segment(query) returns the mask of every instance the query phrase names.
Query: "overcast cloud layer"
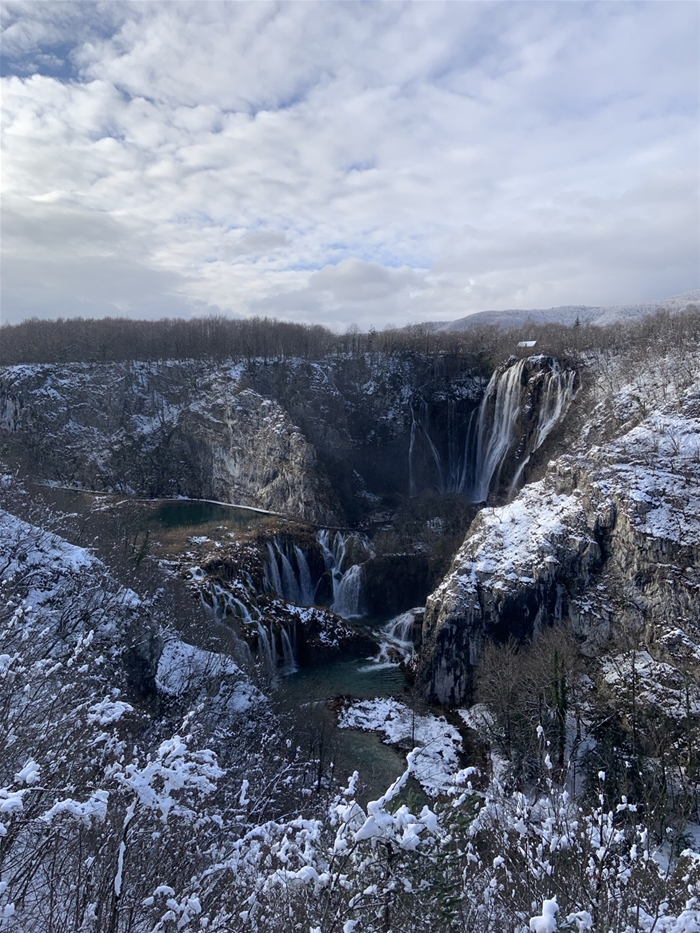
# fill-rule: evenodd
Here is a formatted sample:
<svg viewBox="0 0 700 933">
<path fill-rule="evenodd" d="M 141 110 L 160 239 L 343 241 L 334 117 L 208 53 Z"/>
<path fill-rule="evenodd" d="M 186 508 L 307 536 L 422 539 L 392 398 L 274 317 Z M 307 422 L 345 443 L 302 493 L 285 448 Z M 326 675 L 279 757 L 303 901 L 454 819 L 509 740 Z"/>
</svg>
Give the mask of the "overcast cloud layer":
<svg viewBox="0 0 700 933">
<path fill-rule="evenodd" d="M 456 318 L 485 309 L 647 301 L 699 287 L 698 4 L 693 2 L 511 3 L 123 3 L 9 2 L 2 5 L 3 79 L 2 321 L 41 316 L 256 314 L 344 327 L 353 322 L 363 328 Z"/>
</svg>

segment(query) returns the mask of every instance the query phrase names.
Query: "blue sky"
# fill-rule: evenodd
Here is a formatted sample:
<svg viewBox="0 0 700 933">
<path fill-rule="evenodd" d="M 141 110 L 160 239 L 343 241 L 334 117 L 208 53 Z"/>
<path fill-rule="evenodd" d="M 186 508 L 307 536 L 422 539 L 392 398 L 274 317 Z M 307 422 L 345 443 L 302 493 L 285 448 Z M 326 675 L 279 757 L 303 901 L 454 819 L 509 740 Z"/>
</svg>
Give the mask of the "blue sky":
<svg viewBox="0 0 700 933">
<path fill-rule="evenodd" d="M 2 3 L 2 321 L 61 316 L 268 315 L 344 329 L 453 319 L 483 309 L 647 301 L 697 288 L 700 245 L 698 91 L 699 5 L 693 2 L 432 2 L 402 3 L 58 2 Z"/>
</svg>

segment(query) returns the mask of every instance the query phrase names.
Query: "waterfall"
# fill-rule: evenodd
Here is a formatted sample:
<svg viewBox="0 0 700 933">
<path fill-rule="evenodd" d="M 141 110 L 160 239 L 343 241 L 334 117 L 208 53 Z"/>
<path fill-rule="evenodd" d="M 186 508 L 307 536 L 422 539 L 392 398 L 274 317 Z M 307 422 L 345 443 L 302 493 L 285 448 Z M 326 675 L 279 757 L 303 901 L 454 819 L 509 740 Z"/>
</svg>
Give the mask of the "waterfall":
<svg viewBox="0 0 700 933">
<path fill-rule="evenodd" d="M 285 675 L 293 673 L 297 670 L 296 653 L 295 647 L 285 625 L 280 624 L 276 627 L 271 623 L 267 626 L 258 621 L 256 625 L 258 637 L 257 652 L 259 661 L 263 663 L 268 674 L 272 678 L 276 678 L 280 670 Z M 278 638 L 281 651 L 281 658 L 278 649 Z M 294 641 L 297 635 L 293 629 Z"/>
<path fill-rule="evenodd" d="M 474 502 L 483 502 L 487 500 L 493 483 L 517 439 L 516 430 L 518 419 L 526 410 L 530 385 L 534 377 L 522 384 L 527 365 L 540 362 L 542 358 L 520 359 L 506 369 L 493 374 L 481 403 L 475 433 L 475 458 L 473 478 L 468 497 Z M 540 447 L 548 435 L 565 414 L 574 395 L 575 374 L 572 370 L 563 374 L 557 360 L 551 360 L 547 371 L 542 374 L 545 384 L 543 396 L 538 405 L 537 419 L 528 453 L 518 468 L 510 487 L 511 494 L 516 489 L 532 453 Z"/>
<path fill-rule="evenodd" d="M 297 578 L 295 574 L 289 559 L 282 549 L 278 546 L 278 552 L 282 567 L 283 595 L 286 600 L 293 603 L 300 604 L 301 600 Z"/>
<path fill-rule="evenodd" d="M 362 567 L 358 565 L 353 565 L 344 573 L 333 571 L 333 587 L 334 597 L 330 609 L 346 619 L 357 618 L 361 616 L 362 576 Z"/>
<path fill-rule="evenodd" d="M 302 550 L 296 544 L 290 548 L 288 543 L 275 538 L 273 542 L 267 542 L 268 556 L 264 565 L 264 584 L 267 591 L 289 602 L 305 606 L 314 605 L 315 590 L 307 560 Z"/>
<path fill-rule="evenodd" d="M 294 649 L 286 629 L 283 625 L 280 630 L 283 658 L 283 669 L 285 674 L 294 673 L 297 669 Z"/>
<path fill-rule="evenodd" d="M 409 494 L 412 498 L 419 493 L 416 464 L 416 459 L 419 455 L 419 438 L 422 439 L 424 451 L 428 453 L 435 466 L 433 488 L 441 494 L 465 492 L 470 476 L 473 424 L 476 408 L 470 415 L 462 442 L 460 436 L 466 419 L 460 417 L 457 399 L 446 399 L 446 450 L 444 458 L 432 435 L 431 430 L 428 404 L 423 400 L 418 407 L 418 414 L 413 404 L 411 408 L 411 427 L 408 458 Z"/>
<path fill-rule="evenodd" d="M 271 675 L 276 672 L 277 664 L 276 652 L 274 650 L 274 638 L 270 638 L 270 634 L 265 626 L 259 622 L 257 623 L 258 643 L 258 654 L 264 662 Z"/>
<path fill-rule="evenodd" d="M 264 587 L 267 592 L 289 602 L 304 606 L 313 606 L 316 602 L 316 591 L 320 580 L 313 580 L 306 556 L 301 548 L 286 541 L 277 538 L 267 544 L 267 557 L 264 564 Z M 325 568 L 330 575 L 333 596 L 330 608 L 345 618 L 356 618 L 362 616 L 362 567 L 358 564 L 348 564 L 347 547 L 351 537 L 361 540 L 359 535 L 347 536 L 338 531 L 333 535 L 327 530 L 320 530 L 317 535 L 317 540 L 322 550 Z"/>
<path fill-rule="evenodd" d="M 415 414 L 412 407 L 411 411 L 412 419 L 409 446 L 408 462 L 409 474 L 409 495 L 413 498 L 416 494 L 416 486 L 413 462 L 414 462 L 414 457 L 416 430 L 416 425 Z"/>
<path fill-rule="evenodd" d="M 557 362 L 552 377 L 548 378 L 545 399 L 540 405 L 538 416 L 538 423 L 534 450 L 538 449 L 551 431 L 561 419 L 566 412 L 575 394 L 574 386 L 575 378 L 575 371 L 561 372 Z"/>
<path fill-rule="evenodd" d="M 304 552 L 295 544 L 294 549 L 299 575 L 299 582 L 300 600 L 302 605 L 309 606 L 314 604 L 315 594 L 315 588 L 312 582 L 310 570 Z"/>
<path fill-rule="evenodd" d="M 267 541 L 268 558 L 264 567 L 264 580 L 266 588 L 277 595 L 283 596 L 284 592 L 278 566 L 276 553 L 271 542 Z"/>
<path fill-rule="evenodd" d="M 238 613 L 234 612 L 234 614 L 238 615 L 241 620 L 244 624 L 252 623 L 253 620 L 250 612 L 247 606 L 240 600 L 235 597 L 230 596 L 231 603 L 238 609 Z"/>
<path fill-rule="evenodd" d="M 378 655 L 373 659 L 372 664 L 362 669 L 368 671 L 377 666 L 390 667 L 396 666 L 402 661 L 408 661 L 414 655 L 414 645 L 413 634 L 417 616 L 423 612 L 423 607 L 407 611 L 392 619 L 380 628 L 378 633 L 380 648 Z"/>
<path fill-rule="evenodd" d="M 476 458 L 474 484 L 470 496 L 472 502 L 486 501 L 494 474 L 500 468 L 513 441 L 516 422 L 520 412 L 521 378 L 526 360 L 522 359 L 502 373 L 495 371 L 488 385 L 480 409 L 476 432 Z"/>
<path fill-rule="evenodd" d="M 562 418 L 575 394 L 574 388 L 575 372 L 571 371 L 562 374 L 556 365 L 560 379 L 548 378 L 545 396 L 539 407 L 533 452 L 539 448 L 551 431 Z M 508 494 L 509 499 L 517 491 L 523 473 L 532 455 L 528 454 L 518 468 L 511 483 Z"/>
<path fill-rule="evenodd" d="M 564 416 L 574 395 L 575 371 L 562 372 L 557 360 L 539 356 L 516 360 L 493 373 L 479 407 L 472 410 L 468 418 L 458 398 L 434 399 L 432 409 L 424 399 L 411 402 L 411 424 L 408 455 L 409 495 L 415 497 L 428 482 L 439 493 L 463 493 L 474 503 L 484 502 L 498 483 L 498 478 L 507 458 L 512 456 L 518 440 L 524 440 L 523 450 L 518 450 L 518 456 L 527 455 L 519 464 L 511 488 L 517 488 L 529 458 Z M 438 423 L 439 433 L 431 427 L 431 409 L 433 424 Z M 438 415 L 436 407 L 438 403 L 444 406 Z M 524 433 L 518 429 L 525 424 Z"/>
<path fill-rule="evenodd" d="M 428 407 L 424 400 L 420 404 L 418 419 L 413 406 L 411 406 L 411 429 L 409 445 L 409 493 L 412 497 L 417 494 L 414 463 L 417 433 L 419 429 L 427 444 L 430 453 L 435 465 L 437 478 L 435 484 L 438 492 L 445 493 L 445 487 L 442 458 L 430 434 Z"/>
<path fill-rule="evenodd" d="M 332 539 L 329 531 L 323 530 L 318 533 L 317 539 L 322 549 L 326 568 L 331 576 L 333 591 L 333 598 L 330 609 L 346 619 L 362 617 L 363 613 L 362 608 L 362 592 L 363 574 L 361 565 L 355 563 L 346 568 L 346 555 L 348 538 L 340 532 L 336 532 Z"/>
</svg>

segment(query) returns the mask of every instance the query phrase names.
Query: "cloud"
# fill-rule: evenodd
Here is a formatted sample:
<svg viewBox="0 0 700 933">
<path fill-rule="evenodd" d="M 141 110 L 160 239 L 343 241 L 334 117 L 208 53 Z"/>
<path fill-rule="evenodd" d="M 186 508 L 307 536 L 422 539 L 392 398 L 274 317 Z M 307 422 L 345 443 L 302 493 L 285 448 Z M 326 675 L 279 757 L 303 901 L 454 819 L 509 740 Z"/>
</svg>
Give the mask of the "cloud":
<svg viewBox="0 0 700 933">
<path fill-rule="evenodd" d="M 326 266 L 309 277 L 309 290 L 327 292 L 334 302 L 360 302 L 384 300 L 411 289 L 426 288 L 420 276 L 410 268 L 390 269 L 376 263 L 367 262 L 356 259 L 346 259 L 335 265 Z"/>
<path fill-rule="evenodd" d="M 175 272 L 162 270 L 149 261 L 148 243 L 133 228 L 108 215 L 90 212 L 58 197 L 47 202 L 29 205 L 8 201 L 3 207 L 2 323 L 30 317 L 111 316 L 153 317 L 188 316 L 203 306 L 182 297 L 187 285 L 187 278 Z M 14 313 L 6 316 L 8 305 Z M 207 308 L 211 313 L 221 309 Z"/>
<path fill-rule="evenodd" d="M 484 308 L 643 300 L 698 287 L 698 7 L 693 4 L 468 4 L 81 3 L 3 5 L 3 57 L 10 72 L 3 80 L 3 318 L 11 321 L 31 312 L 50 315 L 54 306 L 121 307 L 136 315 L 143 302 L 189 314 L 214 307 L 233 314 L 275 314 L 296 320 L 365 325 L 454 318 Z M 60 276 L 51 264 L 59 257 L 71 276 Z M 57 294 L 34 284 L 51 281 Z"/>
<path fill-rule="evenodd" d="M 239 256 L 245 256 L 265 254 L 287 246 L 288 242 L 286 234 L 273 231 L 254 231 L 243 236 L 232 245 L 227 248 L 226 253 L 228 257 Z"/>
</svg>

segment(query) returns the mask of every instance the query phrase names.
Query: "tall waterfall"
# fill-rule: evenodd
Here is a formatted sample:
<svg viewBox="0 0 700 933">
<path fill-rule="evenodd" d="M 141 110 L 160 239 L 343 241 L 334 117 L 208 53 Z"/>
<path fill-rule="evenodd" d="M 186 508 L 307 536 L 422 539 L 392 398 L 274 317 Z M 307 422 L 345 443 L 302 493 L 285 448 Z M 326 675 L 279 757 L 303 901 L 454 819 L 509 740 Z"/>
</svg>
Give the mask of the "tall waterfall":
<svg viewBox="0 0 700 933">
<path fill-rule="evenodd" d="M 458 400 L 450 398 L 433 402 L 432 409 L 425 400 L 412 403 L 408 461 L 410 496 L 418 495 L 428 476 L 432 487 L 438 493 L 463 493 L 474 503 L 486 501 L 497 482 L 507 459 L 516 455 L 520 456 L 510 490 L 517 489 L 531 454 L 541 446 L 547 436 L 565 414 L 574 395 L 575 372 L 562 372 L 557 360 L 540 356 L 518 360 L 493 373 L 479 407 L 467 415 Z"/>
<path fill-rule="evenodd" d="M 481 403 L 476 428 L 473 483 L 469 491 L 469 498 L 474 502 L 486 502 L 494 480 L 499 475 L 505 460 L 519 438 L 516 429 L 520 418 L 534 402 L 529 381 L 524 380 L 527 366 L 543 359 L 535 358 L 521 359 L 506 369 L 493 374 Z M 565 414 L 574 395 L 575 371 L 562 372 L 557 360 L 550 360 L 548 369 L 540 372 L 544 381 L 544 390 L 537 402 L 537 419 L 526 446 L 530 451 L 520 464 L 511 484 L 511 492 L 516 489 L 531 454 L 541 446 L 547 436 Z"/>
<path fill-rule="evenodd" d="M 327 530 L 323 530 L 318 533 L 317 539 L 322 548 L 326 569 L 331 575 L 333 591 L 333 598 L 330 608 L 339 615 L 347 619 L 363 616 L 362 607 L 362 567 L 358 564 L 348 564 L 346 557 L 349 538 L 340 532 L 336 532 L 334 536 Z"/>
</svg>

